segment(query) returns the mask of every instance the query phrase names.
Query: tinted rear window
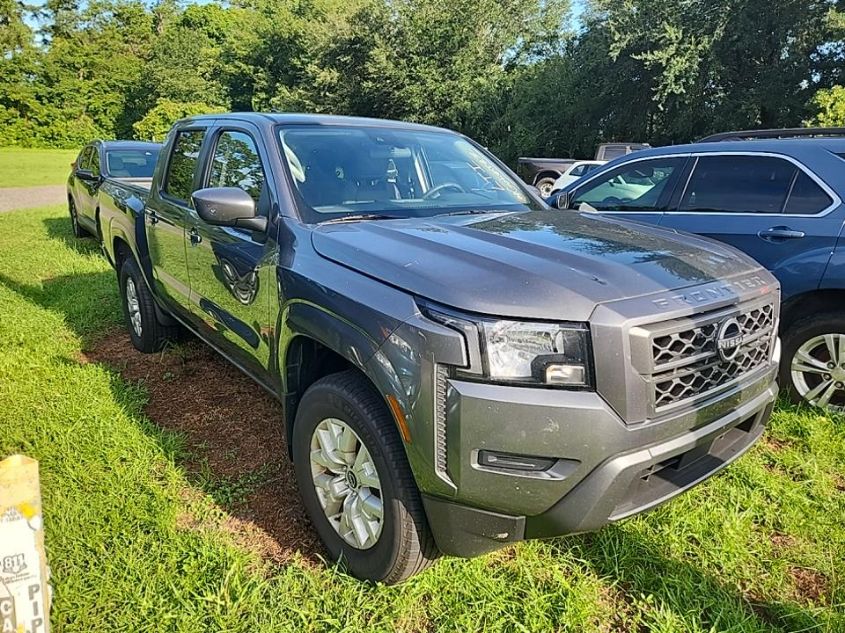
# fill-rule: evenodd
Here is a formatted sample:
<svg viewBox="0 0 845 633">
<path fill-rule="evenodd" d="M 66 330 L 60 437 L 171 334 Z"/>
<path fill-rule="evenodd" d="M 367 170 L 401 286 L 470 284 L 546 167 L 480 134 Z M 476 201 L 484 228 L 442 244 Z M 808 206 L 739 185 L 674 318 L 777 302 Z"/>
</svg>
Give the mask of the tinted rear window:
<svg viewBox="0 0 845 633">
<path fill-rule="evenodd" d="M 680 205 L 680 211 L 732 213 L 780 213 L 784 206 L 797 169 L 795 165 L 785 160 L 776 157 L 738 155 L 734 156 L 703 156 L 699 158 L 692 174 Z"/>
<path fill-rule="evenodd" d="M 829 207 L 833 201 L 823 189 L 804 172 L 799 170 L 787 202 L 785 209 L 785 213 L 792 214 L 805 214 L 810 215 L 819 213 Z"/>
</svg>

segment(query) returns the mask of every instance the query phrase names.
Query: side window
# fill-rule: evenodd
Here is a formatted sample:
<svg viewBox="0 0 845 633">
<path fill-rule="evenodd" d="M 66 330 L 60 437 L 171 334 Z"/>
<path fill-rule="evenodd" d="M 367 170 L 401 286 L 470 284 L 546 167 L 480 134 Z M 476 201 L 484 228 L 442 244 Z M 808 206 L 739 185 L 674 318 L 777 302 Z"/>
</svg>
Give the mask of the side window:
<svg viewBox="0 0 845 633">
<path fill-rule="evenodd" d="M 77 169 L 82 170 L 87 170 L 91 167 L 89 166 L 92 147 L 88 146 L 81 151 L 76 163 Z"/>
<path fill-rule="evenodd" d="M 686 160 L 686 157 L 667 157 L 628 163 L 595 178 L 576 190 L 572 205 L 576 209 L 584 205 L 594 210 L 637 211 L 657 210 L 660 206 L 665 193 L 668 196 L 671 192 L 670 184 L 674 181 L 673 176 L 680 172 Z"/>
<path fill-rule="evenodd" d="M 799 170 L 783 212 L 791 214 L 813 215 L 821 212 L 828 208 L 833 202 L 828 194 L 802 170 Z"/>
<path fill-rule="evenodd" d="M 569 173 L 570 176 L 580 176 L 584 174 L 585 172 L 585 167 L 584 165 L 580 165 L 578 166 L 573 168 Z"/>
<path fill-rule="evenodd" d="M 100 161 L 99 152 L 96 147 L 91 147 L 91 153 L 89 167 L 88 167 L 95 177 L 100 175 Z"/>
<path fill-rule="evenodd" d="M 208 187 L 238 187 L 247 192 L 259 204 L 265 179 L 265 175 L 254 140 L 246 133 L 234 131 L 224 131 L 219 135 L 211 162 Z"/>
<path fill-rule="evenodd" d="M 167 170 L 164 189 L 165 193 L 183 202 L 187 202 L 193 192 L 193 180 L 203 139 L 205 134 L 205 130 L 190 130 L 177 133 Z"/>
<path fill-rule="evenodd" d="M 729 213 L 781 213 L 798 167 L 788 161 L 780 158 L 763 156 L 722 155 L 699 157 L 679 207 L 679 211 Z"/>
</svg>

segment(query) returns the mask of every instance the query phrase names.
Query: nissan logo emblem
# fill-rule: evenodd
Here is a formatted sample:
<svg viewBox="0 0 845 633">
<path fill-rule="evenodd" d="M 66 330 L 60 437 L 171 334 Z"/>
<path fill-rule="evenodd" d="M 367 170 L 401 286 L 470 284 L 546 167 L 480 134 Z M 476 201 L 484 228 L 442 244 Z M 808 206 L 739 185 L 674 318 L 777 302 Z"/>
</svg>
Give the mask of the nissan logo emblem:
<svg viewBox="0 0 845 633">
<path fill-rule="evenodd" d="M 729 318 L 720 324 L 716 334 L 716 345 L 719 355 L 723 361 L 731 361 L 735 359 L 740 350 L 743 338 L 740 324 L 736 318 Z"/>
</svg>

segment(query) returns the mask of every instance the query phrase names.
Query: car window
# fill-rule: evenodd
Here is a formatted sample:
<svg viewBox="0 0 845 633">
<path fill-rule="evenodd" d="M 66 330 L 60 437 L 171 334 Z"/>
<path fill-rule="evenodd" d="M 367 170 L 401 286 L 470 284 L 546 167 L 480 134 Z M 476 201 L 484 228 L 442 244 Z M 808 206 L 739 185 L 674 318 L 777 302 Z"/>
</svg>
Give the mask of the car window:
<svg viewBox="0 0 845 633">
<path fill-rule="evenodd" d="M 234 131 L 224 131 L 219 135 L 216 145 L 211 164 L 208 187 L 238 187 L 247 192 L 258 203 L 265 180 L 265 175 L 254 140 L 246 133 Z"/>
<path fill-rule="evenodd" d="M 602 165 L 594 164 L 589 164 L 584 166 L 584 174 L 590 173 Z"/>
<path fill-rule="evenodd" d="M 617 211 L 633 210 L 640 211 L 657 209 L 664 193 L 671 193 L 667 188 L 672 181 L 672 176 L 682 168 L 686 157 L 666 157 L 628 163 L 594 178 L 574 192 L 572 207 L 578 209 L 585 205 L 589 209 L 604 211 L 612 210 Z"/>
<path fill-rule="evenodd" d="M 830 207 L 833 201 L 829 195 L 806 173 L 802 170 L 798 170 L 797 174 L 784 210 L 788 214 L 795 214 L 810 215 L 819 213 Z"/>
<path fill-rule="evenodd" d="M 106 163 L 109 175 L 116 178 L 152 178 L 159 151 L 158 149 L 150 149 L 132 149 L 110 150 L 106 152 Z"/>
<path fill-rule="evenodd" d="M 92 152 L 90 158 L 89 169 L 95 177 L 100 175 L 100 162 L 99 151 L 96 146 L 91 148 Z"/>
<path fill-rule="evenodd" d="M 80 153 L 78 157 L 76 162 L 76 166 L 78 170 L 87 170 L 89 167 L 88 163 L 90 162 L 91 147 L 87 145 Z"/>
<path fill-rule="evenodd" d="M 585 172 L 585 167 L 584 165 L 580 165 L 571 169 L 571 170 L 568 175 L 575 176 L 580 176 L 584 174 Z"/>
<path fill-rule="evenodd" d="M 188 130 L 177 133 L 167 171 L 164 190 L 170 196 L 184 202 L 188 201 L 193 191 L 193 180 L 201 146 L 205 134 L 205 130 Z"/>
<path fill-rule="evenodd" d="M 679 207 L 680 211 L 731 213 L 781 213 L 797 169 L 793 163 L 776 157 L 739 155 L 699 156 Z"/>
</svg>

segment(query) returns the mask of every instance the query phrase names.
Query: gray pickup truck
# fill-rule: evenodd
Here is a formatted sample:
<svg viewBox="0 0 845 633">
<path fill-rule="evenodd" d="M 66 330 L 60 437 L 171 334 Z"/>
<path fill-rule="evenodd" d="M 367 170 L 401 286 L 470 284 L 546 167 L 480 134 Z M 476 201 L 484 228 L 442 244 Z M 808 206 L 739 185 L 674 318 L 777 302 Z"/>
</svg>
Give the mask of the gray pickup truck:
<svg viewBox="0 0 845 633">
<path fill-rule="evenodd" d="M 105 251 L 116 268 L 130 337 L 139 351 L 156 352 L 182 327 L 194 333 L 281 400 L 290 452 L 303 504 L 330 555 L 357 577 L 394 584 L 423 569 L 441 553 L 473 557 L 515 541 L 587 531 L 652 508 L 711 476 L 745 452 L 762 433 L 776 396 L 778 283 L 752 259 L 714 241 L 604 217 L 553 211 L 500 162 L 467 137 L 442 129 L 391 121 L 307 115 L 251 113 L 193 117 L 177 123 L 168 137 L 148 192 L 112 181 L 101 193 L 101 220 Z M 250 424 L 248 400 L 232 425 Z"/>
</svg>

